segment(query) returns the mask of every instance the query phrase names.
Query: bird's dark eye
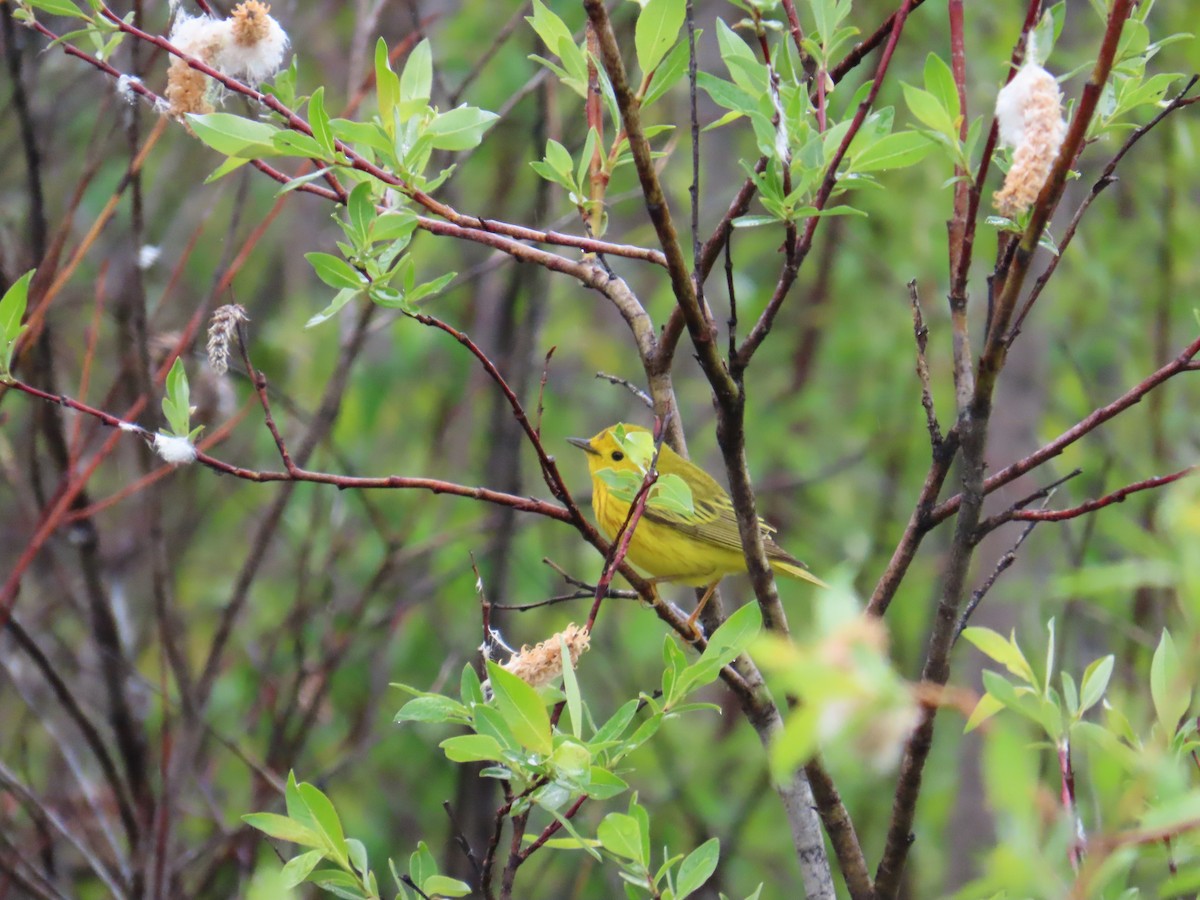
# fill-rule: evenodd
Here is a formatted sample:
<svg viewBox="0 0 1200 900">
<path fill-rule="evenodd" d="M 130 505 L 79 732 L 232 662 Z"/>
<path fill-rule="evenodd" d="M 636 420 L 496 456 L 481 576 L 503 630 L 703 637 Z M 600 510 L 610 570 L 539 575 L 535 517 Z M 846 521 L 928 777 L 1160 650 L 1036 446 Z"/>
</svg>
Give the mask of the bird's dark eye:
<svg viewBox="0 0 1200 900">
<path fill-rule="evenodd" d="M 618 450 L 612 452 L 611 457 L 613 461 L 622 461 L 625 457 L 624 453 Z"/>
</svg>

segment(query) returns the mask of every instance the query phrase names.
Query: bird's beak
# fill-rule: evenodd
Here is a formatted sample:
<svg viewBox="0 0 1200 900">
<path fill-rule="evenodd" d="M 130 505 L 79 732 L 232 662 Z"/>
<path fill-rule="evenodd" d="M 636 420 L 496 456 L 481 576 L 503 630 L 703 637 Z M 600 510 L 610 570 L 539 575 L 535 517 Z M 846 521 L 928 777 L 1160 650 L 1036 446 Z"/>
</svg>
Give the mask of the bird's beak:
<svg viewBox="0 0 1200 900">
<path fill-rule="evenodd" d="M 566 438 L 567 442 L 592 455 L 599 455 L 599 453 L 591 444 L 590 440 L 579 438 L 570 437 Z"/>
</svg>

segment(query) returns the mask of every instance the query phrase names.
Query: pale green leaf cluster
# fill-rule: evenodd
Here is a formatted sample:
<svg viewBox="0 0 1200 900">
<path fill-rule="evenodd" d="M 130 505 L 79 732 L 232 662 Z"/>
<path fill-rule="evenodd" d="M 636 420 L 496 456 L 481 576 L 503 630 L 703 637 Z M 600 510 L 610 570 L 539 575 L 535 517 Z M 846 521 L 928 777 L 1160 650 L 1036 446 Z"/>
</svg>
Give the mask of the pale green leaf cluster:
<svg viewBox="0 0 1200 900">
<path fill-rule="evenodd" d="M 433 175 L 426 173 L 434 151 L 462 151 L 476 147 L 495 120 L 496 114 L 465 105 L 443 112 L 430 104 L 433 74 L 431 45 L 424 40 L 414 48 L 399 76 L 391 67 L 386 43 L 380 38 L 375 53 L 377 115 L 365 122 L 329 116 L 323 87 L 319 87 L 307 98 L 297 98 L 295 65 L 281 73 L 267 91 L 289 107 L 307 106 L 307 134 L 276 114 L 261 121 L 226 113 L 188 116 L 191 127 L 202 141 L 228 158 L 209 179 L 221 177 L 253 159 L 288 157 L 316 161 L 319 168 L 290 180 L 282 191 L 292 190 L 335 173 L 341 182 L 352 185 L 347 202 L 347 219 L 336 218 L 346 240 L 338 243 L 342 258 L 321 251 L 305 254 L 319 279 L 336 292 L 328 305 L 308 321 L 309 327 L 325 322 L 351 301 L 365 297 L 378 304 L 411 313 L 422 300 L 442 290 L 456 275 L 450 272 L 426 282 L 418 282 L 415 262 L 408 249 L 418 222 L 416 213 L 403 202 L 406 193 L 434 190 L 453 174 L 453 165 Z M 402 183 L 399 188 L 385 183 L 355 165 L 360 159 L 394 176 Z"/>
<path fill-rule="evenodd" d="M 109 60 L 125 36 L 116 24 L 98 13 L 102 5 L 100 0 L 86 0 L 91 13 L 86 12 L 72 0 L 18 0 L 12 12 L 13 19 L 24 24 L 36 21 L 38 13 L 80 20 L 85 25 L 64 33 L 47 46 L 52 47 L 60 44 L 86 41 L 96 58 L 103 61 Z M 133 23 L 135 14 L 132 10 L 121 19 L 126 24 Z"/>
<path fill-rule="evenodd" d="M 543 159 L 530 164 L 540 177 L 563 188 L 583 219 L 589 220 L 594 237 L 602 235 L 608 226 L 602 198 L 615 169 L 633 159 L 624 133 L 615 94 L 603 64 L 589 57 L 585 40 L 577 41 L 563 19 L 538 0 L 534 0 L 532 16 L 525 17 L 551 56 L 530 55 L 531 59 L 548 68 L 564 85 L 583 99 L 587 99 L 590 61 L 608 120 L 607 131 L 615 136 L 609 146 L 604 147 L 594 126 L 590 128 L 577 157 L 558 141 L 549 139 Z M 641 76 L 634 93 L 634 101 L 644 112 L 684 77 L 688 62 L 688 43 L 680 40 L 686 7 L 684 0 L 647 0 L 642 4 L 635 27 L 635 52 Z M 648 139 L 670 130 L 672 126 L 649 125 L 643 129 Z"/>
<path fill-rule="evenodd" d="M 850 130 L 867 85 L 844 103 L 829 104 L 825 129 L 820 129 L 810 93 L 811 82 L 792 57 L 788 40 L 780 37 L 774 58 L 779 61 L 774 71 L 759 60 L 754 49 L 729 26 L 718 20 L 717 42 L 728 80 L 710 72 L 698 72 L 697 83 L 717 106 L 728 111 L 707 128 L 716 128 L 744 118 L 751 126 L 759 154 L 769 162 L 763 172 L 756 171 L 755 161 L 740 159 L 741 167 L 756 184 L 760 202 L 767 215 L 746 215 L 733 222 L 738 227 L 750 227 L 780 222 L 791 223 L 816 216 L 842 215 L 860 212 L 844 204 L 816 207 L 817 194 Z M 893 108 L 884 106 L 869 113 L 839 161 L 830 201 L 853 188 L 876 186 L 876 173 L 908 167 L 920 162 L 936 145 L 936 138 L 925 130 L 895 130 Z M 825 27 L 806 38 L 805 48 L 819 59 L 840 47 L 854 32 L 838 27 L 850 7 L 848 3 L 822 3 L 818 18 Z M 830 93 L 831 101 L 841 95 Z"/>
<path fill-rule="evenodd" d="M 282 888 L 290 890 L 307 881 L 336 896 L 350 900 L 382 900 L 377 878 L 370 868 L 365 847 L 361 841 L 345 836 L 339 816 L 329 798 L 315 786 L 304 782 L 297 783 L 293 772 L 289 774 L 285 791 L 286 815 L 271 813 L 255 813 L 242 816 L 245 822 L 276 840 L 308 849 L 289 859 L 282 869 Z M 422 841 L 409 860 L 408 877 L 424 896 L 430 898 L 451 898 L 467 896 L 471 891 L 470 886 L 458 880 L 439 874 L 435 858 Z M 393 861 L 388 860 L 398 900 L 413 900 L 416 896 L 402 880 Z"/>
<path fill-rule="evenodd" d="M 687 855 L 664 854 L 664 861 L 652 872 L 648 814 L 633 796 L 626 813 L 611 813 L 600 822 L 594 838 L 584 836 L 562 812 L 582 796 L 604 802 L 628 791 L 626 757 L 652 738 L 665 721 L 690 711 L 715 708 L 711 704 L 686 702 L 690 694 L 714 681 L 723 669 L 748 648 L 761 632 L 761 616 L 755 603 L 740 608 L 713 634 L 703 654 L 691 664 L 672 637 L 664 639 L 664 669 L 661 693 L 631 698 L 598 725 L 582 695 L 565 644 L 561 645 L 564 689 L 535 688 L 501 666 L 489 661 L 487 686 L 481 683 L 472 666 L 464 666 L 457 698 L 396 685 L 414 696 L 399 710 L 395 721 L 449 724 L 467 731 L 443 740 L 440 745 L 448 760 L 455 763 L 487 763 L 481 775 L 506 782 L 513 801 L 512 816 L 538 811 L 561 825 L 567 836 L 547 840 L 545 847 L 581 850 L 598 859 L 615 863 L 626 882 L 665 898 L 684 898 L 699 889 L 715 869 L 719 845 L 711 840 Z M 563 719 L 556 725 L 549 708 L 561 702 L 564 706 Z"/>
<path fill-rule="evenodd" d="M 182 358 L 176 358 L 167 376 L 162 408 L 168 427 L 162 430 L 163 434 L 176 437 L 185 438 L 192 443 L 202 430 L 204 426 L 190 427 L 190 417 L 195 410 L 190 401 L 190 389 Z"/>
<path fill-rule="evenodd" d="M 814 628 L 801 640 L 765 635 L 752 648 L 754 657 L 785 694 L 797 698 L 770 750 L 770 765 L 776 779 L 787 779 L 819 751 L 840 758 L 850 758 L 876 772 L 887 771 L 896 763 L 915 722 L 917 710 L 911 687 L 896 671 L 889 658 L 886 631 L 880 620 L 863 615 L 857 598 L 846 588 L 835 585 L 821 597 Z"/>
</svg>

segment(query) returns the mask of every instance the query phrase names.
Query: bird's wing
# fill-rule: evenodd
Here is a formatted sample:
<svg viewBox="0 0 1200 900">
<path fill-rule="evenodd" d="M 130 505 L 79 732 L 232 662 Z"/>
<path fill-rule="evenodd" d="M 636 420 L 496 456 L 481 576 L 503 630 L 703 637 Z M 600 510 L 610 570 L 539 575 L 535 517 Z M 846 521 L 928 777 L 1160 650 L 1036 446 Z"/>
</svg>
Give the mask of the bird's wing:
<svg viewBox="0 0 1200 900">
<path fill-rule="evenodd" d="M 647 504 L 644 514 L 647 519 L 665 525 L 700 541 L 739 552 L 743 551 L 735 512 L 729 497 L 722 491 L 717 497 L 693 498 L 694 513 L 690 515 L 656 505 L 653 501 Z M 760 519 L 760 526 L 769 548 L 769 555 L 776 556 L 771 550 L 778 550 L 782 558 L 789 558 L 769 537 L 776 530 Z"/>
</svg>

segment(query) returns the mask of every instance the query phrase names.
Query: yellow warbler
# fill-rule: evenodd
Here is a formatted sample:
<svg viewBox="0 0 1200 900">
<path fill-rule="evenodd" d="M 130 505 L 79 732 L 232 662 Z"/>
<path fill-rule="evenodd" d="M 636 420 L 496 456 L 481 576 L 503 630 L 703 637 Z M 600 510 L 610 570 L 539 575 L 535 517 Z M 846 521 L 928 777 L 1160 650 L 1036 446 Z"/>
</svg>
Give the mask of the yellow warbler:
<svg viewBox="0 0 1200 900">
<path fill-rule="evenodd" d="M 684 493 L 680 503 L 677 492 L 657 491 L 650 496 L 629 545 L 627 559 L 651 575 L 654 582 L 675 582 L 708 589 L 691 618 L 695 618 L 721 579 L 726 575 L 748 572 L 732 501 L 720 484 L 703 470 L 664 445 L 658 459 L 659 487 L 670 488 L 669 479 L 676 476 L 691 492 L 690 510 Z M 651 433 L 643 427 L 621 423 L 605 429 L 591 439 L 568 438 L 569 442 L 585 451 L 593 485 L 592 505 L 600 528 L 612 540 L 628 516 L 633 497 L 653 453 Z M 776 573 L 827 586 L 808 571 L 804 564 L 779 547 L 771 536 L 775 529 L 759 520 L 768 562 Z"/>
</svg>

